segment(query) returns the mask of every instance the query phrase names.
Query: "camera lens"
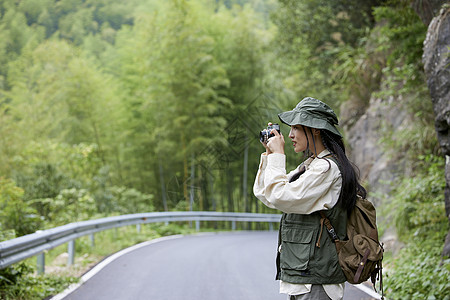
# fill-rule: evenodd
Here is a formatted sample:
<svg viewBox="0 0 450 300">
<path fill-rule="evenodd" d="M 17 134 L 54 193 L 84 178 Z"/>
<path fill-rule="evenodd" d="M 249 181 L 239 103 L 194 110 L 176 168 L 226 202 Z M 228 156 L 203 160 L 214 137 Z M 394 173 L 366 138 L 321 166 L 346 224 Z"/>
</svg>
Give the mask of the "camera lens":
<svg viewBox="0 0 450 300">
<path fill-rule="evenodd" d="M 264 143 L 266 143 L 268 139 L 267 129 L 263 129 L 265 130 L 260 131 L 260 141 Z"/>
<path fill-rule="evenodd" d="M 276 135 L 270 132 L 274 129 L 275 129 L 280 133 L 281 133 L 279 124 L 273 124 L 269 123 L 272 124 L 268 126 L 267 129 L 262 129 L 264 130 L 260 131 L 260 141 L 264 143 L 268 143 L 267 142 L 270 137 L 272 137 Z"/>
</svg>

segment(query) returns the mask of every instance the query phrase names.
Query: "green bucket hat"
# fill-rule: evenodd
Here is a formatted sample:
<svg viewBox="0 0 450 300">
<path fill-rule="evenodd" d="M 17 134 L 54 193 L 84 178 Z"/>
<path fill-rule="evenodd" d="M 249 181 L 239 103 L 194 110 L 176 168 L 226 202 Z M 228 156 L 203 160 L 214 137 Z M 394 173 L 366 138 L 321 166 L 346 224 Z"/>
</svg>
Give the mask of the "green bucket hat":
<svg viewBox="0 0 450 300">
<path fill-rule="evenodd" d="M 306 97 L 298 103 L 296 107 L 293 110 L 284 112 L 278 114 L 280 121 L 290 126 L 295 125 L 302 125 L 313 128 L 320 129 L 324 129 L 336 134 L 341 137 L 343 137 L 334 125 L 338 125 L 338 119 L 335 113 L 328 105 L 321 101 L 311 97 Z"/>
</svg>

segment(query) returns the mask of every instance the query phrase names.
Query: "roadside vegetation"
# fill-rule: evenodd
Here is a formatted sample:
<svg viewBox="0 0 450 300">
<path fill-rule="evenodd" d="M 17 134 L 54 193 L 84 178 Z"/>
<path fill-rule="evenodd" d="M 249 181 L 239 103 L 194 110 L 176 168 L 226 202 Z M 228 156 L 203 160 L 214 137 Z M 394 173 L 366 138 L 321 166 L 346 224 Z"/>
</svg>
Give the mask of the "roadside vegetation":
<svg viewBox="0 0 450 300">
<path fill-rule="evenodd" d="M 444 169 L 444 161 L 439 157 L 425 156 L 420 158 L 417 174 L 410 178 L 405 178 L 398 182 L 389 197 L 390 202 L 381 212 L 389 221 L 394 223 L 400 238 L 406 245 L 393 255 L 388 255 L 385 261 L 386 268 L 384 285 L 389 299 L 450 299 L 450 285 L 448 279 L 450 275 L 450 259 L 442 257 L 443 240 L 449 228 L 448 219 L 441 213 L 445 206 L 443 201 L 445 184 Z"/>
</svg>

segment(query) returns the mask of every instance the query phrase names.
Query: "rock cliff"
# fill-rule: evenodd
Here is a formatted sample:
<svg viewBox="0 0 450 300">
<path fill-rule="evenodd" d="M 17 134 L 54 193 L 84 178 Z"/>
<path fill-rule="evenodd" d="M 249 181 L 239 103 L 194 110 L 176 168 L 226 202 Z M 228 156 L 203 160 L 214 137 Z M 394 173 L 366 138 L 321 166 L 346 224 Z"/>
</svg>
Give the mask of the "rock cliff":
<svg viewBox="0 0 450 300">
<path fill-rule="evenodd" d="M 344 103 L 341 109 L 341 120 L 348 144 L 352 161 L 360 168 L 361 178 L 371 193 L 371 199 L 378 205 L 378 194 L 388 194 L 392 188 L 390 184 L 397 176 L 408 175 L 408 162 L 403 160 L 402 153 L 391 153 L 383 145 L 382 140 L 395 138 L 398 131 L 409 127 L 414 121 L 405 108 L 406 99 L 381 99 L 372 96 L 368 104 L 354 103 Z M 442 154 L 446 156 L 446 186 L 445 195 L 446 213 L 450 220 L 450 5 L 438 0 L 434 1 L 414 1 L 414 8 L 428 28 L 428 32 L 424 45 L 423 62 L 428 86 L 435 116 L 435 127 Z M 394 228 L 388 228 L 383 239 L 388 249 L 395 251 L 400 245 L 397 241 Z M 446 256 L 450 255 L 450 232 L 448 233 L 443 253 Z"/>
<path fill-rule="evenodd" d="M 438 139 L 442 152 L 446 157 L 446 167 L 445 174 L 446 178 L 445 199 L 445 203 L 446 213 L 450 220 L 450 7 L 448 6 L 443 8 L 437 16 L 433 18 L 429 25 L 426 39 L 424 45 L 423 63 L 427 79 L 427 83 L 431 96 L 435 117 L 435 127 Z M 443 255 L 450 256 L 450 231 L 447 236 L 443 252 Z"/>
<path fill-rule="evenodd" d="M 349 157 L 358 167 L 360 171 L 360 177 L 364 186 L 368 188 L 370 200 L 378 207 L 380 204 L 380 195 L 389 194 L 392 188 L 392 183 L 398 177 L 408 173 L 409 166 L 405 161 L 402 153 L 395 153 L 388 149 L 383 144 L 382 140 L 394 138 L 397 134 L 396 131 L 409 127 L 412 121 L 410 116 L 404 108 L 402 99 L 383 99 L 372 97 L 366 110 L 356 122 L 350 126 L 345 126 L 346 123 L 353 123 L 353 121 L 342 119 L 343 127 L 349 147 Z M 393 251 L 394 253 L 404 245 L 398 241 L 395 226 L 389 226 L 384 233 L 381 239 L 385 246 L 385 250 Z M 381 212 L 377 215 L 378 219 L 388 225 L 389 221 L 385 222 L 383 214 Z M 346 108 L 341 106 L 341 111 Z"/>
<path fill-rule="evenodd" d="M 360 170 L 360 176 L 362 181 L 369 189 L 372 194 L 371 199 L 374 200 L 376 205 L 378 200 L 376 194 L 380 193 L 385 194 L 389 193 L 391 189 L 390 183 L 396 178 L 398 172 L 405 173 L 401 153 L 394 153 L 381 144 L 383 139 L 389 139 L 396 135 L 395 131 L 409 126 L 410 118 L 407 112 L 402 106 L 402 101 L 397 99 L 382 99 L 372 97 L 364 114 L 350 127 L 344 127 L 348 142 L 350 146 L 350 157 Z M 353 152 L 352 149 L 359 149 Z"/>
</svg>

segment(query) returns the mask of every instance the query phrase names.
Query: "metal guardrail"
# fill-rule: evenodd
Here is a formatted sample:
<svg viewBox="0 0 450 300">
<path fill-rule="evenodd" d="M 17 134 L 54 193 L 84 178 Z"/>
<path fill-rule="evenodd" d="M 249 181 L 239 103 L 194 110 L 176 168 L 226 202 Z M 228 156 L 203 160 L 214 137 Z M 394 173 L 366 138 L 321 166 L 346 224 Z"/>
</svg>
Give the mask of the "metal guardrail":
<svg viewBox="0 0 450 300">
<path fill-rule="evenodd" d="M 279 223 L 281 215 L 277 214 L 240 213 L 224 212 L 208 212 L 198 211 L 196 212 L 162 212 L 131 214 L 86 221 L 72 223 L 46 230 L 39 231 L 7 241 L 0 242 L 0 269 L 21 261 L 30 257 L 38 255 L 38 273 L 44 272 L 44 266 L 45 262 L 44 251 L 52 249 L 64 243 L 68 243 L 69 253 L 68 264 L 72 264 L 75 251 L 75 244 L 74 242 L 77 238 L 91 234 L 93 239 L 93 234 L 102 231 L 109 229 L 131 225 L 136 225 L 148 223 L 184 221 L 195 221 L 197 231 L 200 230 L 200 221 L 232 221 L 232 230 L 236 230 L 236 222 L 268 222 L 272 229 L 272 223 Z"/>
</svg>

